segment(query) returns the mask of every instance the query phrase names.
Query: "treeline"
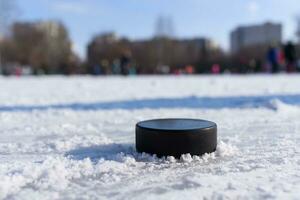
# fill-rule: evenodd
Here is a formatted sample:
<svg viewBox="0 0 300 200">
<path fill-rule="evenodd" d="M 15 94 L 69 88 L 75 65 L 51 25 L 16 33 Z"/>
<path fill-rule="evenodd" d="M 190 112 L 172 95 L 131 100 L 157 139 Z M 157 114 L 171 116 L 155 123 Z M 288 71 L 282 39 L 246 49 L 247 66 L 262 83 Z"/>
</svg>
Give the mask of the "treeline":
<svg viewBox="0 0 300 200">
<path fill-rule="evenodd" d="M 106 33 L 100 34 L 91 39 L 86 51 L 86 60 L 80 60 L 72 50 L 72 42 L 69 36 L 68 31 L 62 23 L 54 21 L 42 21 L 38 22 L 20 22 L 13 24 L 9 35 L 0 40 L 0 63 L 2 74 L 21 74 L 25 72 L 31 74 L 93 74 L 97 75 L 104 74 L 129 74 L 178 73 L 209 73 L 211 65 L 217 62 L 221 62 L 224 57 L 224 52 L 210 40 L 205 38 L 199 38 L 182 40 L 166 37 L 155 37 L 149 40 L 137 41 L 132 41 L 126 38 L 118 38 L 114 33 Z"/>
<path fill-rule="evenodd" d="M 153 39 L 140 41 L 130 41 L 125 38 L 118 38 L 112 32 L 94 37 L 88 46 L 87 63 L 89 73 L 97 73 L 97 70 L 105 74 L 111 74 L 120 73 L 124 74 L 137 73 L 141 74 L 164 73 L 174 73 L 181 70 L 182 73 L 205 72 L 210 72 L 210 68 L 213 63 L 222 59 L 224 55 L 222 51 L 208 39 L 202 38 L 183 40 L 174 39 L 166 37 L 154 37 Z M 186 68 L 193 68 L 192 71 L 187 71 Z M 201 65 L 201 67 L 195 67 Z"/>
<path fill-rule="evenodd" d="M 72 51 L 72 42 L 69 36 L 68 31 L 62 23 L 53 21 L 39 22 L 34 22 L 16 23 L 12 25 L 10 34 L 6 37 L 0 38 L 0 69 L 3 74 L 15 74 L 19 75 L 26 74 L 90 74 L 98 75 L 107 74 L 167 74 L 172 73 L 176 74 L 209 73 L 244 73 L 267 72 L 267 64 L 266 58 L 269 48 L 268 44 L 257 45 L 245 48 L 233 55 L 227 54 L 212 41 L 206 38 L 183 39 L 179 39 L 168 37 L 156 37 L 146 40 L 133 41 L 126 38 L 119 38 L 113 33 L 106 33 L 100 34 L 92 38 L 87 47 L 85 60 L 80 60 L 78 56 Z"/>
<path fill-rule="evenodd" d="M 20 68 L 29 68 L 32 74 L 66 74 L 77 73 L 79 68 L 80 62 L 78 58 L 72 50 L 72 43 L 69 37 L 67 30 L 62 23 L 54 22 L 38 22 L 34 23 L 16 23 L 12 25 L 10 36 L 5 37 L 0 41 L 0 45 L 2 73 L 5 74 L 11 74 Z"/>
</svg>

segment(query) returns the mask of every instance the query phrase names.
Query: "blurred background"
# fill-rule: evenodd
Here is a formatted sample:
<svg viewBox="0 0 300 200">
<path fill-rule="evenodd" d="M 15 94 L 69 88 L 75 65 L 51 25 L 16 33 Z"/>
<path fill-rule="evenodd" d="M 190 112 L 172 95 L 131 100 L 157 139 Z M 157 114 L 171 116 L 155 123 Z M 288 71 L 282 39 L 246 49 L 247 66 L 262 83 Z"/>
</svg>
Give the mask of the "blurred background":
<svg viewBox="0 0 300 200">
<path fill-rule="evenodd" d="M 0 74 L 21 76 L 28 75 L 61 74 L 69 75 L 76 74 L 109 75 L 170 74 L 272 73 L 295 73 L 300 71 L 300 3 L 296 0 L 235 0 L 225 1 L 213 0 L 209 1 L 203 0 L 117 0 L 113 1 L 97 0 L 0 0 Z"/>
</svg>

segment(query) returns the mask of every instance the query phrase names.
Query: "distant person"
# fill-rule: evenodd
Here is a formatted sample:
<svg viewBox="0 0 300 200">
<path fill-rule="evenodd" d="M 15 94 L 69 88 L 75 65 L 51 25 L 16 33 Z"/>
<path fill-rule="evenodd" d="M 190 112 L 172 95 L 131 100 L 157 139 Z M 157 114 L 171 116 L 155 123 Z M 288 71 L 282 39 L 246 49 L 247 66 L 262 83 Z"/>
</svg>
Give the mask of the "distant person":
<svg viewBox="0 0 300 200">
<path fill-rule="evenodd" d="M 279 69 L 284 69 L 285 67 L 285 59 L 284 46 L 281 46 L 281 48 L 278 48 L 278 57 Z"/>
<path fill-rule="evenodd" d="M 294 44 L 290 41 L 284 46 L 284 52 L 286 63 L 286 71 L 289 72 L 295 72 L 296 70 L 296 49 Z"/>
<path fill-rule="evenodd" d="M 120 62 L 121 74 L 123 75 L 127 75 L 128 73 L 128 66 L 130 61 L 129 57 L 128 57 L 124 55 L 120 58 Z"/>
<path fill-rule="evenodd" d="M 128 75 L 129 73 L 129 67 L 131 66 L 129 66 L 131 62 L 131 52 L 129 51 L 124 51 L 123 55 L 121 56 L 120 61 L 121 74 L 124 75 Z"/>
<path fill-rule="evenodd" d="M 219 74 L 220 72 L 220 65 L 219 64 L 215 64 L 213 65 L 212 65 L 211 69 L 211 73 L 214 74 Z"/>
<path fill-rule="evenodd" d="M 190 65 L 186 65 L 188 66 L 185 66 L 185 70 L 186 74 L 194 74 L 195 68 L 194 70 L 194 66 Z"/>
<path fill-rule="evenodd" d="M 271 72 L 274 73 L 278 73 L 279 71 L 279 52 L 278 48 L 277 48 L 274 46 L 270 46 L 267 53 L 267 60 L 271 68 Z"/>
<path fill-rule="evenodd" d="M 255 64 L 254 71 L 256 73 L 262 72 L 263 71 L 262 62 L 260 59 L 257 59 Z"/>
<path fill-rule="evenodd" d="M 113 61 L 112 68 L 112 73 L 115 74 L 121 74 L 121 72 L 120 61 L 116 59 Z"/>
<path fill-rule="evenodd" d="M 22 75 L 22 68 L 19 66 L 17 66 L 16 68 L 15 66 L 14 75 L 19 77 L 20 76 Z"/>
<path fill-rule="evenodd" d="M 136 67 L 132 65 L 133 66 L 129 66 L 128 69 L 128 75 L 136 75 L 137 73 Z"/>
<path fill-rule="evenodd" d="M 93 75 L 101 75 L 102 71 L 102 67 L 100 65 L 96 64 L 97 65 L 94 65 L 92 70 L 94 71 L 92 71 Z"/>
</svg>

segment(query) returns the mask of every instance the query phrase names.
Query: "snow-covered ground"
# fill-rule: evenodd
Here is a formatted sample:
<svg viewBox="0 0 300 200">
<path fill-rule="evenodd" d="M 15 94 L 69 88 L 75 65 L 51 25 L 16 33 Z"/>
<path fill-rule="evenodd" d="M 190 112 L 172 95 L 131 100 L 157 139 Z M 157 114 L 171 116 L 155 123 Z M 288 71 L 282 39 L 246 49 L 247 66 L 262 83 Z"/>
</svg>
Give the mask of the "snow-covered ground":
<svg viewBox="0 0 300 200">
<path fill-rule="evenodd" d="M 54 77 L 0 78 L 0 199 L 6 199 L 185 199 L 299 199 L 300 195 L 300 97 L 300 75 L 259 75 L 257 76 L 174 76 L 126 77 Z M 179 161 L 171 157 L 161 159 L 145 154 L 139 154 L 135 151 L 134 136 L 135 123 L 142 119 L 176 117 L 200 118 L 215 121 L 218 125 L 218 148 L 216 152 L 199 157 L 183 156 Z"/>
</svg>

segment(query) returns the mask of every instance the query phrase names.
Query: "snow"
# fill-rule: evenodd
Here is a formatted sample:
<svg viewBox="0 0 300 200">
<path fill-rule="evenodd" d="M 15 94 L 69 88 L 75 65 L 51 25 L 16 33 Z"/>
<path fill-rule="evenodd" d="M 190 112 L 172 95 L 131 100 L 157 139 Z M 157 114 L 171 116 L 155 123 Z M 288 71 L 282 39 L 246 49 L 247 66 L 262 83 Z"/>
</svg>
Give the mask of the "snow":
<svg viewBox="0 0 300 200">
<path fill-rule="evenodd" d="M 235 76 L 156 76 L 134 77 L 64 77 L 60 76 L 15 78 L 11 77 L 0 77 L 0 199 L 184 199 L 266 199 L 298 199 L 300 195 L 300 151 L 298 147 L 300 140 L 300 75 L 271 75 Z M 185 117 L 212 120 L 218 124 L 218 146 L 216 152 L 199 156 L 184 155 L 178 160 L 172 157 L 160 158 L 146 154 L 140 154 L 135 151 L 135 123 L 141 120 L 165 117 Z"/>
</svg>

